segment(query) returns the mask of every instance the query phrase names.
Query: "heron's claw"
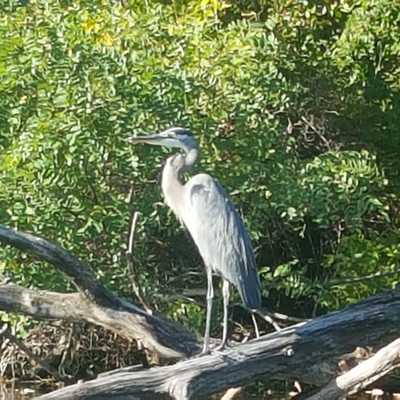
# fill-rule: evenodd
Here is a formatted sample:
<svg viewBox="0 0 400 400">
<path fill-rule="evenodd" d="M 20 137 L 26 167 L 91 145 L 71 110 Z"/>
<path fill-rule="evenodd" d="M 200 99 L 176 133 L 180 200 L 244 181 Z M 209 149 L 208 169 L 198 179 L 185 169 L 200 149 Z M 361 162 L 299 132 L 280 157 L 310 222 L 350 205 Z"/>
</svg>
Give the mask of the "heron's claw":
<svg viewBox="0 0 400 400">
<path fill-rule="evenodd" d="M 209 348 L 204 349 L 203 347 L 203 350 L 199 353 L 194 356 L 196 357 L 200 357 L 211 354 L 212 350 Z"/>
<path fill-rule="evenodd" d="M 215 348 L 211 348 L 207 347 L 208 348 L 203 348 L 203 350 L 194 357 L 199 357 L 222 351 L 231 346 L 227 342 L 222 342 L 217 346 Z"/>
<path fill-rule="evenodd" d="M 225 349 L 230 347 L 229 343 L 226 340 L 225 342 L 221 342 L 221 344 L 220 344 L 214 349 L 213 350 L 213 351 L 217 352 L 225 350 Z"/>
</svg>

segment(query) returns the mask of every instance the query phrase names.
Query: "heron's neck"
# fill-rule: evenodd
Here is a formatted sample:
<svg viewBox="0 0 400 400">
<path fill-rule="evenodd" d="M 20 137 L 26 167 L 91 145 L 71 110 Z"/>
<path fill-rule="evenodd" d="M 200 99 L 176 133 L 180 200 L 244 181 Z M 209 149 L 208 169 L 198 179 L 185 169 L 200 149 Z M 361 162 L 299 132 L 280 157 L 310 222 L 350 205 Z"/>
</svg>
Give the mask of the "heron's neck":
<svg viewBox="0 0 400 400">
<path fill-rule="evenodd" d="M 193 148 L 191 149 L 186 151 L 186 154 L 184 160 L 184 164 L 179 172 L 183 172 L 187 170 L 191 169 L 196 162 L 198 158 L 199 153 L 197 148 Z"/>
<path fill-rule="evenodd" d="M 172 156 L 173 159 L 166 163 L 162 173 L 162 189 L 167 205 L 172 209 L 179 219 L 182 219 L 183 206 L 184 187 L 184 183 L 181 181 L 182 173 L 190 169 L 195 163 L 198 157 L 198 149 L 192 149 L 184 156 L 180 154 Z"/>
<path fill-rule="evenodd" d="M 179 207 L 183 200 L 183 192 L 184 186 L 180 179 L 181 172 L 184 167 L 184 159 L 182 156 L 182 163 L 178 166 L 172 164 L 174 161 L 170 159 L 177 156 L 172 156 L 166 163 L 163 169 L 162 174 L 162 180 L 161 185 L 165 200 L 167 204 L 173 211 L 178 218 L 181 219 L 181 217 L 179 213 L 180 207 Z"/>
</svg>

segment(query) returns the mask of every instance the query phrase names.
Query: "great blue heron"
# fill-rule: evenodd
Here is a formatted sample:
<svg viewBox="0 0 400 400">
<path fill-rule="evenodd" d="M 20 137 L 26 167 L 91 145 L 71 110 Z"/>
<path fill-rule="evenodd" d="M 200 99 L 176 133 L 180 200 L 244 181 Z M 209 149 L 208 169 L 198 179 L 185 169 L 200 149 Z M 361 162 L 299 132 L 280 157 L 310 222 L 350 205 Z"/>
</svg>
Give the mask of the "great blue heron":
<svg viewBox="0 0 400 400">
<path fill-rule="evenodd" d="M 208 282 L 206 324 L 204 339 L 203 353 L 207 353 L 209 349 L 210 325 L 213 298 L 214 294 L 212 279 L 212 274 L 219 275 L 222 279 L 222 288 L 224 309 L 222 342 L 218 348 L 222 349 L 227 341 L 229 292 L 230 284 L 234 285 L 238 290 L 244 305 L 250 310 L 259 309 L 261 302 L 261 294 L 260 283 L 257 273 L 254 254 L 250 239 L 242 220 L 229 197 L 218 181 L 206 174 L 202 173 L 194 176 L 185 183 L 182 180 L 182 174 L 194 165 L 198 157 L 198 146 L 195 138 L 189 130 L 182 128 L 171 128 L 160 133 L 146 136 L 137 136 L 129 138 L 129 143 L 144 143 L 182 149 L 183 153 L 175 154 L 167 159 L 162 174 L 162 190 L 167 204 L 189 231 L 203 259 L 206 269 Z M 254 313 L 252 317 L 255 323 Z"/>
</svg>

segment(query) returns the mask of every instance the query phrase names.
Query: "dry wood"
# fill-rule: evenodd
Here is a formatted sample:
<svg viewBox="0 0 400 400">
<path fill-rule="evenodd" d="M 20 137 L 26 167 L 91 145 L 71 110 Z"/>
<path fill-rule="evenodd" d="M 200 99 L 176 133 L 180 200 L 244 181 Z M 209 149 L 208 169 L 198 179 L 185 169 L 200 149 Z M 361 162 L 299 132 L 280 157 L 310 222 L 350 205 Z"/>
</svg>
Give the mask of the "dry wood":
<svg viewBox="0 0 400 400">
<path fill-rule="evenodd" d="M 126 254 L 129 277 L 131 283 L 131 287 L 134 294 L 146 312 L 152 314 L 151 308 L 149 306 L 146 302 L 139 283 L 139 277 L 137 271 L 135 267 L 134 254 L 134 245 L 136 229 L 138 218 L 140 213 L 136 211 L 132 212 L 129 233 L 127 249 Z"/>
<path fill-rule="evenodd" d="M 388 345 L 379 350 L 375 355 L 353 368 L 349 371 L 333 380 L 320 391 L 314 395 L 309 397 L 307 400 L 333 400 L 341 398 L 348 394 L 353 394 L 364 389 L 371 384 L 395 368 L 399 366 L 400 358 L 400 339 L 397 339 Z"/>
<path fill-rule="evenodd" d="M 220 400 L 230 400 L 239 399 L 240 396 L 242 391 L 242 387 L 238 387 L 236 388 L 231 388 L 227 390 Z"/>
<path fill-rule="evenodd" d="M 173 365 L 140 370 L 135 368 L 109 373 L 94 380 L 73 385 L 41 397 L 43 399 L 169 399 L 186 400 L 206 396 L 248 383 L 261 376 L 271 379 L 294 379 L 319 386 L 326 385 L 336 377 L 338 362 L 343 355 L 351 353 L 359 346 L 377 349 L 397 338 L 400 325 L 400 291 L 392 291 L 368 299 L 347 309 L 295 325 L 234 347 L 202 357 L 192 358 Z M 199 343 L 193 336 L 181 327 L 159 315 L 151 315 L 141 308 L 118 297 L 96 280 L 87 265 L 56 244 L 33 235 L 16 231 L 0 226 L 0 241 L 32 254 L 51 263 L 69 277 L 78 289 L 78 292 L 65 294 L 23 288 L 14 284 L 0 283 L 0 310 L 22 313 L 45 319 L 85 320 L 105 327 L 127 338 L 141 341 L 148 349 L 168 358 L 182 358 L 195 354 L 199 349 Z M 347 383 L 349 390 L 364 386 L 353 379 Z M 386 366 L 385 373 L 392 367 Z"/>
<path fill-rule="evenodd" d="M 146 348 L 158 354 L 164 358 L 179 359 L 199 351 L 200 347 L 196 338 L 181 326 L 158 315 L 151 315 L 141 308 L 118 297 L 96 280 L 89 267 L 70 253 L 55 243 L 41 237 L 0 226 L 0 242 L 30 253 L 50 263 L 63 272 L 75 285 L 79 289 L 79 293 L 58 293 L 23 288 L 17 285 L 0 283 L 0 310 L 25 314 L 38 318 L 86 321 L 105 327 L 129 339 L 140 340 Z"/>
<path fill-rule="evenodd" d="M 41 400 L 57 399 L 61 400 L 72 399 L 76 400 L 99 399 L 160 399 L 169 398 L 185 400 L 208 396 L 253 381 L 258 377 L 273 379 L 294 379 L 320 387 L 327 384 L 337 375 L 338 363 L 342 355 L 347 355 L 359 346 L 378 348 L 396 338 L 400 327 L 400 292 L 394 291 L 373 297 L 339 312 L 335 312 L 264 336 L 221 352 L 216 352 L 209 355 L 182 361 L 174 365 L 159 367 L 141 371 L 114 373 L 110 376 L 68 387 L 39 398 Z"/>
</svg>

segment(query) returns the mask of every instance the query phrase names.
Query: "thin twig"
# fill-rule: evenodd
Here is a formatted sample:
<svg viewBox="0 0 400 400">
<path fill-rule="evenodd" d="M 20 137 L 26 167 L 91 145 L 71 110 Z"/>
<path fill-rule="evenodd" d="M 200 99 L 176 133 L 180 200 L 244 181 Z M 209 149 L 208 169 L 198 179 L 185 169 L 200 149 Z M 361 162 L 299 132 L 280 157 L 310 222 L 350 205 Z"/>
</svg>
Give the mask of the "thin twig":
<svg viewBox="0 0 400 400">
<path fill-rule="evenodd" d="M 251 312 L 251 316 L 255 330 L 256 337 L 259 338 L 260 336 L 259 330 L 256 320 L 254 313 L 255 312 Z"/>
<path fill-rule="evenodd" d="M 256 310 L 255 313 L 261 317 L 267 322 L 272 325 L 275 330 L 275 331 L 279 331 L 282 329 L 279 324 L 275 321 L 274 320 L 271 316 L 267 314 L 263 314 L 262 312 Z M 254 322 L 254 319 L 253 320 Z"/>
<path fill-rule="evenodd" d="M 57 370 L 50 365 L 45 361 L 42 360 L 38 357 L 21 341 L 10 332 L 6 323 L 0 330 L 0 337 L 3 337 L 7 339 L 16 346 L 22 351 L 32 360 L 38 365 L 45 370 L 51 375 L 58 381 L 63 381 L 69 383 L 73 381 L 72 377 L 65 375 L 61 376 L 57 371 Z"/>
<path fill-rule="evenodd" d="M 259 316 L 263 319 L 268 323 L 271 324 L 276 331 L 279 331 L 283 328 L 275 321 L 278 320 L 291 324 L 289 323 L 299 323 L 307 321 L 304 319 L 294 317 L 279 313 L 275 313 L 269 312 L 263 309 L 253 310 L 254 314 L 255 314 Z M 237 306 L 243 308 L 247 310 L 241 303 L 234 303 L 230 306 L 232 307 Z"/>
<path fill-rule="evenodd" d="M 400 270 L 395 270 L 397 271 L 379 272 L 373 273 L 368 275 L 357 277 L 353 277 L 335 280 L 332 281 L 327 283 L 326 288 L 328 288 L 339 285 L 367 281 L 373 279 L 382 277 L 386 277 L 398 275 L 400 274 Z"/>
<path fill-rule="evenodd" d="M 228 389 L 222 397 L 221 400 L 232 400 L 238 398 L 237 396 L 240 396 L 242 389 L 242 387 L 235 387 L 237 388 L 232 388 Z"/>
<path fill-rule="evenodd" d="M 255 318 L 255 315 L 258 315 L 268 323 L 271 324 L 276 331 L 280 331 L 282 329 L 276 321 L 274 321 L 273 317 L 271 317 L 270 313 L 266 313 L 259 310 L 252 310 L 251 313 L 252 321 L 255 328 L 255 332 L 257 337 L 259 337 L 260 336 Z M 248 310 L 243 304 L 239 303 L 235 303 L 231 305 L 233 306 L 238 306 L 248 311 Z"/>
<path fill-rule="evenodd" d="M 146 302 L 142 293 L 139 283 L 139 278 L 135 266 L 133 254 L 134 242 L 136 230 L 137 223 L 139 215 L 139 212 L 135 211 L 131 214 L 130 231 L 128 241 L 128 245 L 126 253 L 129 276 L 130 281 L 132 290 L 138 300 L 146 311 L 150 314 L 153 314 L 151 309 Z"/>
<path fill-rule="evenodd" d="M 134 238 L 136 231 L 136 226 L 139 214 L 140 213 L 136 211 L 132 213 L 132 214 L 130 226 L 130 232 L 129 236 L 127 253 L 128 255 L 132 255 L 133 254 Z"/>
<path fill-rule="evenodd" d="M 331 147 L 331 146 L 329 142 L 314 125 L 303 116 L 301 118 L 302 121 L 306 123 L 306 124 L 323 142 L 330 151 Z"/>
<path fill-rule="evenodd" d="M 285 314 L 274 312 L 270 312 L 263 309 L 259 309 L 261 310 L 258 310 L 258 314 L 262 317 L 266 315 L 273 319 L 278 320 L 285 322 L 289 322 L 298 323 L 306 321 L 307 319 L 298 318 L 298 317 L 289 316 Z"/>
</svg>

